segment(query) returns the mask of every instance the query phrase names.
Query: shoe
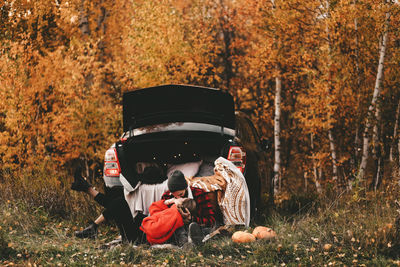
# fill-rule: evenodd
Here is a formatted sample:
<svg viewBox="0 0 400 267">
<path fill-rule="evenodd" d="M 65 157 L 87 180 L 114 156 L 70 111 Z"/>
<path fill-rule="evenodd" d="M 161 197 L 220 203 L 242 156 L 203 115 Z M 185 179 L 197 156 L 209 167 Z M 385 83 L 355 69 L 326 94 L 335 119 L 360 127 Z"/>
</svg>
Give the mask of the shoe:
<svg viewBox="0 0 400 267">
<path fill-rule="evenodd" d="M 192 222 L 189 226 L 188 235 L 188 242 L 190 243 L 194 243 L 195 245 L 199 245 L 201 244 L 204 237 L 202 231 L 200 227 L 196 222 Z"/>
<path fill-rule="evenodd" d="M 175 238 L 175 243 L 176 243 L 178 247 L 181 247 L 188 242 L 188 235 L 184 227 L 181 227 L 177 229 L 174 234 Z"/>
<path fill-rule="evenodd" d="M 82 192 L 87 192 L 88 190 L 91 186 L 82 176 L 81 173 L 82 169 L 80 167 L 76 169 L 74 175 L 74 181 L 71 186 L 71 189 L 75 191 Z"/>
<path fill-rule="evenodd" d="M 120 236 L 116 239 L 111 241 L 100 246 L 100 249 L 112 249 L 118 247 L 122 245 L 123 241 L 121 236 Z"/>
<path fill-rule="evenodd" d="M 93 222 L 87 227 L 84 230 L 80 231 L 75 231 L 75 236 L 79 238 L 95 238 L 97 237 L 97 233 L 98 225 Z"/>
</svg>

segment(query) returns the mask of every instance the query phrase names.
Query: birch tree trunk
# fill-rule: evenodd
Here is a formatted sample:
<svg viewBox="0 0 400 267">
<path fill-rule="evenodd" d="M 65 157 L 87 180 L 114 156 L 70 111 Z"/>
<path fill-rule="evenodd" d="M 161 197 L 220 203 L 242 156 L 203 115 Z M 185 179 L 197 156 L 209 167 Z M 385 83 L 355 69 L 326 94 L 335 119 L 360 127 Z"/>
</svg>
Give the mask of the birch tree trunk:
<svg viewBox="0 0 400 267">
<path fill-rule="evenodd" d="M 313 156 L 312 162 L 313 166 L 314 181 L 318 195 L 322 193 L 322 189 L 320 181 L 321 174 L 318 169 L 318 167 L 314 158 Z M 315 134 L 311 133 L 310 140 L 311 145 L 311 149 L 314 156 L 314 154 L 314 135 Z"/>
<path fill-rule="evenodd" d="M 355 49 L 356 63 L 357 85 L 357 89 L 361 88 L 361 77 L 359 61 L 359 50 L 358 29 L 358 19 L 356 18 L 354 19 L 355 39 Z M 360 156 L 360 150 L 361 152 L 360 146 L 361 142 L 360 135 L 360 127 L 361 121 L 359 118 L 357 121 L 355 137 L 354 142 L 354 157 L 352 166 L 354 170 L 355 169 L 357 168 Z M 360 94 L 358 91 L 357 96 L 357 110 L 356 114 L 360 114 L 359 110 L 361 105 L 360 100 Z M 355 5 L 356 4 L 356 0 L 354 0 L 353 4 Z"/>
<path fill-rule="evenodd" d="M 81 5 L 79 9 L 79 29 L 81 30 L 82 36 L 89 36 L 90 34 L 89 21 L 87 12 L 85 8 L 85 0 L 81 0 Z"/>
<path fill-rule="evenodd" d="M 275 108 L 274 121 L 274 160 L 273 177 L 273 181 L 274 195 L 280 192 L 281 188 L 281 149 L 280 136 L 281 128 L 280 130 L 281 108 L 281 97 L 282 91 L 281 74 L 281 70 L 277 61 L 275 68 L 276 72 L 275 83 L 275 95 L 274 104 Z M 277 50 L 278 37 L 275 33 L 275 35 L 274 45 Z M 272 7 L 275 11 L 276 6 L 275 5 L 275 0 L 271 0 Z"/>
<path fill-rule="evenodd" d="M 328 133 L 329 137 L 330 147 L 332 160 L 333 174 L 332 180 L 340 182 L 338 180 L 337 156 L 336 153 L 336 149 L 333 135 L 332 130 L 331 128 Z"/>
<path fill-rule="evenodd" d="M 384 28 L 382 40 L 380 47 L 379 56 L 379 61 L 378 68 L 373 96 L 368 111 L 364 130 L 363 135 L 363 144 L 362 157 L 357 179 L 360 182 L 364 182 L 365 178 L 365 174 L 369 153 L 369 134 L 370 130 L 375 122 L 376 122 L 376 118 L 374 118 L 374 111 L 376 107 L 377 102 L 381 92 L 381 84 L 383 76 L 384 64 L 385 55 L 388 36 L 388 29 L 389 25 L 390 13 L 387 12 L 386 15 Z"/>
<path fill-rule="evenodd" d="M 338 182 L 337 160 L 337 156 L 334 138 L 333 133 L 333 125 L 330 125 L 330 127 L 328 131 L 328 136 L 329 140 L 330 148 L 332 163 L 332 179 L 337 182 Z M 332 94 L 333 88 L 332 78 L 332 74 L 331 67 L 333 59 L 332 58 L 332 47 L 330 35 L 330 30 L 327 22 L 326 27 L 326 31 L 328 43 L 328 56 L 329 60 L 328 65 L 328 94 Z M 326 1 L 327 17 L 328 18 L 330 18 L 330 5 L 329 1 Z M 328 121 L 330 121 L 332 115 L 329 111 L 328 116 Z"/>
<path fill-rule="evenodd" d="M 360 132 L 359 125 L 357 125 L 354 141 L 354 162 L 356 165 L 354 166 L 358 166 L 358 164 L 356 164 L 358 161 L 360 154 L 361 149 L 360 148 L 361 141 L 360 136 Z"/>
<path fill-rule="evenodd" d="M 398 175 L 400 175 L 400 138 L 398 138 L 398 156 L 399 154 L 398 159 L 398 167 L 399 165 Z"/>
<path fill-rule="evenodd" d="M 281 84 L 281 80 L 279 67 L 277 67 L 276 85 L 275 92 L 275 102 L 274 100 L 275 105 L 274 126 L 274 149 L 275 147 L 274 156 L 274 176 L 273 180 L 274 190 L 275 194 L 279 192 L 281 188 L 281 151 L 280 136 L 281 128 L 280 130 L 281 107 L 281 90 L 282 92 Z"/>
<path fill-rule="evenodd" d="M 373 179 L 371 186 L 376 191 L 378 186 L 380 185 L 383 174 L 383 162 L 382 157 L 383 155 L 381 141 L 381 111 L 379 102 L 380 102 L 378 98 L 378 102 L 376 105 L 376 110 L 375 114 L 376 122 L 373 128 L 373 138 L 372 136 L 373 144 L 373 157 L 375 164 L 375 171 Z"/>
<path fill-rule="evenodd" d="M 397 105 L 396 115 L 395 118 L 395 122 L 394 127 L 392 141 L 390 148 L 390 152 L 389 156 L 390 162 L 394 162 L 394 155 L 393 157 L 394 145 L 395 145 L 398 138 L 398 125 L 399 121 L 400 105 L 400 98 Z M 400 153 L 398 156 L 400 157 Z"/>
<path fill-rule="evenodd" d="M 303 174 L 304 182 L 304 192 L 307 192 L 308 190 L 308 173 L 306 170 Z"/>
<path fill-rule="evenodd" d="M 79 10 L 79 28 L 83 39 L 87 41 L 97 32 L 101 32 L 101 35 L 104 35 L 106 31 L 106 25 L 107 11 L 103 5 L 105 1 L 101 0 L 100 3 L 100 12 L 96 20 L 96 26 L 93 32 L 91 30 L 91 25 L 93 30 L 93 25 L 94 24 L 90 25 L 89 18 L 89 14 L 92 14 L 87 6 L 89 2 L 85 0 L 81 0 Z M 83 73 L 82 73 L 85 79 L 85 88 L 88 92 L 92 89 L 94 82 L 95 76 L 92 69 L 89 69 Z M 86 152 L 84 155 L 81 155 L 80 159 L 83 163 L 87 179 L 91 173 L 92 175 L 92 181 L 94 180 L 95 172 L 91 170 L 90 164 L 91 162 Z M 103 38 L 100 38 L 98 45 L 98 56 L 97 60 L 105 64 L 105 42 Z M 103 78 L 101 82 L 102 86 L 105 87 L 105 79 Z"/>
</svg>

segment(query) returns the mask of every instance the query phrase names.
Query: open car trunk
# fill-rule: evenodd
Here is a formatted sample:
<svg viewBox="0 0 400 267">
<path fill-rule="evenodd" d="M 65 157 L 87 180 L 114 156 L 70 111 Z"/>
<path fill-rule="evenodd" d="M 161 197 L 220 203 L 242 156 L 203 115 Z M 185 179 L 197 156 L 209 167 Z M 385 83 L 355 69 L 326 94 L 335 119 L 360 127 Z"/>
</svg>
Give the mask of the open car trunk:
<svg viewBox="0 0 400 267">
<path fill-rule="evenodd" d="M 165 166 L 169 164 L 179 164 L 189 162 L 199 161 L 205 158 L 216 158 L 222 155 L 221 150 L 232 141 L 235 135 L 235 117 L 233 97 L 228 93 L 217 89 L 187 85 L 176 85 L 172 84 L 153 87 L 127 92 L 123 96 L 123 116 L 124 140 L 116 143 L 117 156 L 119 160 L 122 174 L 134 187 L 138 181 L 135 168 L 137 162 L 155 163 L 159 166 Z"/>
<path fill-rule="evenodd" d="M 232 142 L 233 137 L 228 135 L 223 135 L 215 133 L 199 132 L 194 131 L 190 132 L 161 132 L 138 136 L 116 144 L 116 149 L 121 168 L 121 172 L 134 188 L 139 180 L 135 169 L 136 163 L 140 162 L 155 163 L 160 166 L 166 166 L 170 164 L 174 165 L 179 164 L 198 161 L 206 159 L 215 159 L 223 155 L 227 145 Z"/>
</svg>

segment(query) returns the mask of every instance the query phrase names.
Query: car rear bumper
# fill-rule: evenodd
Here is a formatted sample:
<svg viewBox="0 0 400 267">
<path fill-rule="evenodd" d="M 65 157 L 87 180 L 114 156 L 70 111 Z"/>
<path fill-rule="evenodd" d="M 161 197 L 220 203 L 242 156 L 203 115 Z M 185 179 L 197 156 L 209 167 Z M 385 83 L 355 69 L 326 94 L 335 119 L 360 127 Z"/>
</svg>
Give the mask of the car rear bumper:
<svg viewBox="0 0 400 267">
<path fill-rule="evenodd" d="M 106 187 L 112 188 L 115 187 L 122 187 L 122 184 L 119 178 L 120 177 L 113 177 L 107 176 L 103 176 Z"/>
</svg>

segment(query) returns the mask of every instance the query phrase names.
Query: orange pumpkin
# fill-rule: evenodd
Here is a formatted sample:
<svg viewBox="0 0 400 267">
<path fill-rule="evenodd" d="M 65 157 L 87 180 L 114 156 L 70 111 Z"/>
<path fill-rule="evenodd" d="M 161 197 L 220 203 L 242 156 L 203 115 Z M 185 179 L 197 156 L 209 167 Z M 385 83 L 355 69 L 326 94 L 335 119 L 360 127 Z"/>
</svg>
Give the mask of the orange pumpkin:
<svg viewBox="0 0 400 267">
<path fill-rule="evenodd" d="M 252 233 L 257 239 L 261 239 L 270 240 L 276 238 L 277 235 L 276 232 L 271 229 L 267 227 L 261 226 L 257 226 L 253 231 L 253 233 Z"/>
<path fill-rule="evenodd" d="M 255 236 L 250 233 L 245 232 L 241 231 L 236 231 L 232 236 L 232 241 L 236 243 L 245 243 L 254 242 L 256 240 Z"/>
</svg>

